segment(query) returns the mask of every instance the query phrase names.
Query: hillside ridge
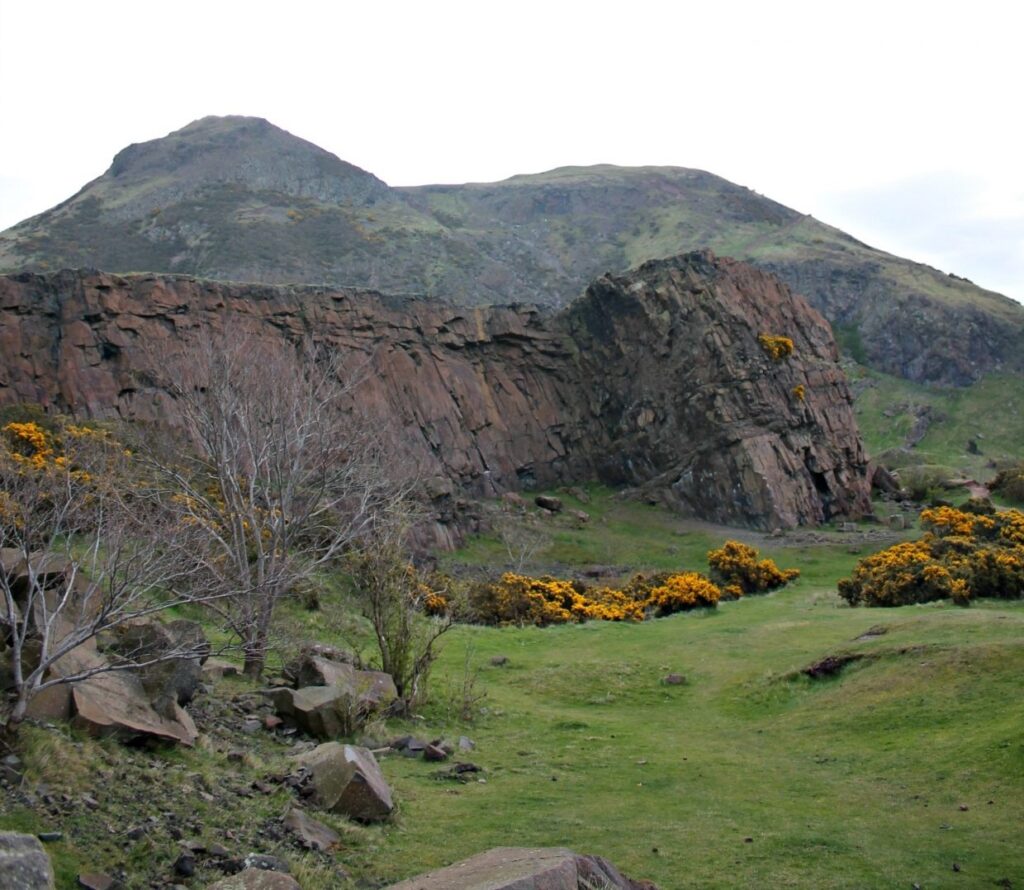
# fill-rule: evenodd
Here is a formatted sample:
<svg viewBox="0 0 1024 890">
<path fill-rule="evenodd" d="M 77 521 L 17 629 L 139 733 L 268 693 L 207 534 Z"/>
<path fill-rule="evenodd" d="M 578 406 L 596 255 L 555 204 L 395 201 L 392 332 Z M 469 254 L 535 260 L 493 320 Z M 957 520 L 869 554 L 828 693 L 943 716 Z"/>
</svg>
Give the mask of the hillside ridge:
<svg viewBox="0 0 1024 890">
<path fill-rule="evenodd" d="M 129 146 L 117 154 L 109 170 L 63 203 L 0 233 L 0 271 L 73 268 L 182 273 L 211 279 L 279 284 L 309 283 L 413 293 L 467 306 L 525 302 L 566 306 L 603 272 L 621 272 L 648 260 L 706 248 L 774 272 L 827 317 L 847 349 L 875 369 L 920 382 L 966 385 L 992 371 L 1024 371 L 1024 306 L 966 281 L 873 248 L 832 227 L 706 171 L 680 167 L 568 166 L 537 174 L 519 174 L 499 182 L 395 187 L 258 117 L 206 117 L 160 139 Z"/>
</svg>

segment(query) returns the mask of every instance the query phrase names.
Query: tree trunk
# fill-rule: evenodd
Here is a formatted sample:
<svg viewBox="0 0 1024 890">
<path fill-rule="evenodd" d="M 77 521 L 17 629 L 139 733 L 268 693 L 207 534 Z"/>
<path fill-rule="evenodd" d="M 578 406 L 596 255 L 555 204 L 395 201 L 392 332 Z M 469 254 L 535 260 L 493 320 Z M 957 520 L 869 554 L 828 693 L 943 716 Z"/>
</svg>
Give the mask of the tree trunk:
<svg viewBox="0 0 1024 890">
<path fill-rule="evenodd" d="M 247 644 L 244 649 L 244 653 L 243 674 L 253 679 L 259 679 L 262 675 L 264 669 L 266 657 L 265 647 L 260 647 L 255 641 L 251 644 Z"/>
<path fill-rule="evenodd" d="M 19 735 L 19 729 L 26 715 L 28 703 L 28 698 L 23 696 L 18 699 L 4 723 L 0 725 L 0 743 L 13 750 L 16 746 Z"/>
</svg>

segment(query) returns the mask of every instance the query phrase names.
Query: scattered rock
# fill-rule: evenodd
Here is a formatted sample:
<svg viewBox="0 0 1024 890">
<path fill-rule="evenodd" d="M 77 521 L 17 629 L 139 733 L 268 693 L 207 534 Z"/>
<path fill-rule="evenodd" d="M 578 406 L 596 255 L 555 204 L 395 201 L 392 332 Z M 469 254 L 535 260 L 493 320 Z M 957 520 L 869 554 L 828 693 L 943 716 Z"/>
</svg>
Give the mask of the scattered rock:
<svg viewBox="0 0 1024 890">
<path fill-rule="evenodd" d="M 368 749 L 332 742 L 328 742 L 299 757 L 299 762 L 311 771 L 312 797 L 315 803 L 328 810 L 341 813 L 359 821 L 379 821 L 390 816 L 394 808 L 390 790 L 372 754 Z"/>
<path fill-rule="evenodd" d="M 103 873 L 84 873 L 77 876 L 77 885 L 86 890 L 111 890 L 115 887 L 116 883 L 115 879 L 110 875 Z"/>
<path fill-rule="evenodd" d="M 841 672 L 848 665 L 865 657 L 857 653 L 847 653 L 838 655 L 830 655 L 807 667 L 801 672 L 813 679 L 819 679 L 834 676 Z"/>
<path fill-rule="evenodd" d="M 196 859 L 193 853 L 189 852 L 185 852 L 180 855 L 175 862 L 173 867 L 176 874 L 183 877 L 190 877 L 194 875 L 196 864 Z"/>
<path fill-rule="evenodd" d="M 539 507 L 551 513 L 560 513 L 563 509 L 563 503 L 560 498 L 544 495 L 537 495 L 534 499 L 534 503 Z"/>
<path fill-rule="evenodd" d="M 240 872 L 220 880 L 209 886 L 206 890 L 302 890 L 301 886 L 289 874 L 252 868 L 248 868 Z"/>
<path fill-rule="evenodd" d="M 670 673 L 661 679 L 664 685 L 684 685 L 687 681 L 685 676 L 677 673 Z"/>
<path fill-rule="evenodd" d="M 449 780 L 467 783 L 472 780 L 474 774 L 482 772 L 481 768 L 475 764 L 467 762 L 458 762 L 446 769 L 440 770 L 434 773 L 434 777 L 439 780 Z"/>
<path fill-rule="evenodd" d="M 894 475 L 886 468 L 879 464 L 869 465 L 869 471 L 872 489 L 888 495 L 898 494 L 901 489 L 898 481 Z"/>
<path fill-rule="evenodd" d="M 286 814 L 283 820 L 284 827 L 296 835 L 302 845 L 308 849 L 327 851 L 337 846 L 340 842 L 341 838 L 334 830 L 311 817 L 302 810 L 292 807 Z"/>
<path fill-rule="evenodd" d="M 442 762 L 448 760 L 449 753 L 439 746 L 434 744 L 428 744 L 423 752 L 423 756 L 426 761 L 433 762 Z"/>
<path fill-rule="evenodd" d="M 476 745 L 472 740 L 465 736 L 460 736 L 458 740 L 458 749 L 461 751 L 471 751 L 475 749 Z"/>
<path fill-rule="evenodd" d="M 591 887 L 606 890 L 658 890 L 648 882 L 635 882 L 623 876 L 612 864 L 600 857 L 578 855 L 567 849 L 549 848 L 515 848 L 504 847 L 493 849 L 456 864 L 391 885 L 387 890 L 524 890 L 531 887 L 546 890 L 586 890 Z"/>
<path fill-rule="evenodd" d="M 162 714 L 154 707 L 140 679 L 132 671 L 117 671 L 97 674 L 82 682 L 73 684 L 71 695 L 74 715 L 71 723 L 96 736 L 114 736 L 124 741 L 132 741 L 144 736 L 188 745 L 193 745 L 198 734 L 192 719 L 175 700 L 167 700 Z M 102 666 L 104 662 L 96 653 L 81 649 L 70 653 L 59 664 L 62 670 L 76 670 Z"/>
<path fill-rule="evenodd" d="M 906 517 L 902 514 L 894 514 L 889 516 L 888 523 L 890 528 L 894 530 L 905 530 L 907 527 L 907 522 Z"/>
<path fill-rule="evenodd" d="M 509 662 L 509 657 L 502 655 L 493 656 L 490 660 L 490 665 L 497 667 L 501 667 L 506 666 Z"/>
<path fill-rule="evenodd" d="M 243 861 L 244 868 L 283 873 L 291 873 L 290 865 L 284 860 L 278 857 L 272 855 L 255 853 L 249 853 Z"/>
<path fill-rule="evenodd" d="M 0 832 L 0 887 L 22 890 L 54 890 L 54 876 L 50 860 L 37 837 L 11 832 Z"/>
</svg>

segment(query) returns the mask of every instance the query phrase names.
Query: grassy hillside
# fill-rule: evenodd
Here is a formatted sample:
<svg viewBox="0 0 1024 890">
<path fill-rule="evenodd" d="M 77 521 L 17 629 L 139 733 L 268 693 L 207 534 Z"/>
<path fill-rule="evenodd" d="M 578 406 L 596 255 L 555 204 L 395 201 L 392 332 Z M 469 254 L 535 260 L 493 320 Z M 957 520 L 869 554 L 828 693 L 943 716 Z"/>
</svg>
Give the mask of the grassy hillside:
<svg viewBox="0 0 1024 890">
<path fill-rule="evenodd" d="M 563 845 L 606 856 L 634 877 L 651 878 L 665 890 L 686 887 L 784 886 L 809 888 L 1014 886 L 1024 879 L 1018 832 L 1024 815 L 1024 705 L 1018 693 L 1024 662 L 1024 604 L 1001 602 L 961 609 L 939 604 L 884 610 L 850 609 L 834 595 L 835 580 L 849 572 L 859 555 L 882 546 L 886 533 L 867 525 L 853 532 L 825 530 L 774 539 L 743 533 L 785 566 L 799 566 L 804 576 L 784 591 L 638 625 L 598 623 L 548 628 L 461 628 L 451 634 L 432 678 L 432 699 L 415 721 L 371 728 L 374 737 L 470 735 L 484 780 L 463 785 L 436 780 L 437 765 L 390 755 L 382 766 L 400 801 L 397 820 L 384 828 L 360 828 L 328 817 L 344 838 L 337 860 L 363 887 L 398 879 L 502 844 Z M 274 828 L 289 792 L 255 793 L 248 783 L 288 769 L 287 747 L 266 734 L 246 735 L 234 728 L 254 698 L 245 680 L 224 680 L 198 703 L 206 738 L 196 750 L 147 753 L 39 729 L 29 758 L 32 780 L 47 782 L 52 794 L 95 795 L 105 819 L 83 814 L 62 824 L 69 838 L 52 846 L 67 888 L 80 868 L 127 866 L 136 887 L 168 872 L 178 847 L 162 831 L 162 811 L 177 811 L 189 837 L 274 851 L 288 858 L 306 890 L 345 886 L 331 858 L 301 852 Z M 580 529 L 569 518 L 552 520 L 537 562 L 703 568 L 705 550 L 735 532 L 686 521 L 594 488 L 586 505 L 562 495 L 593 518 Z M 287 635 L 347 643 L 358 629 L 336 593 L 320 612 L 286 611 Z M 482 537 L 448 558 L 449 569 L 499 568 L 504 559 L 497 539 Z M 825 655 L 850 652 L 866 656 L 835 678 L 812 681 L 799 672 Z M 1 826 L 52 827 L 53 821 L 21 809 L 0 815 Z M 141 842 L 127 843 L 123 831 L 152 810 L 159 820 Z M 460 719 L 468 681 L 475 704 L 471 722 Z M 661 684 L 669 671 L 686 675 L 682 686 Z M 122 781 L 97 784 L 96 777 L 115 772 Z M 196 886 L 215 875 L 207 868 L 197 875 Z M 211 803 L 189 788 L 210 788 Z M 496 654 L 509 658 L 502 668 L 490 664 Z M 139 808 L 140 793 L 155 803 Z"/>
<path fill-rule="evenodd" d="M 862 368 L 852 369 L 856 401 L 856 415 L 869 454 L 893 466 L 937 465 L 949 468 L 955 473 L 987 482 L 994 474 L 993 464 L 1024 457 L 1024 378 L 1009 374 L 987 376 L 970 387 L 958 388 L 924 386 Z M 926 418 L 926 433 L 914 447 L 905 447 L 922 415 Z"/>
</svg>

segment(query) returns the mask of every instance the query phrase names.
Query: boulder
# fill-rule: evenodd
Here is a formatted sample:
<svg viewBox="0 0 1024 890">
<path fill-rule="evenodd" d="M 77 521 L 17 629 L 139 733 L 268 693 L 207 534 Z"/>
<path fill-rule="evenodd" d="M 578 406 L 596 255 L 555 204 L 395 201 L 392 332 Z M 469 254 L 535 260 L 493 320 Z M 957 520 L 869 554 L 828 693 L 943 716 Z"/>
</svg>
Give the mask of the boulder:
<svg viewBox="0 0 1024 890">
<path fill-rule="evenodd" d="M 563 509 L 563 502 L 557 497 L 542 495 L 537 495 L 534 499 L 535 504 L 539 507 L 551 513 L 560 513 Z"/>
<path fill-rule="evenodd" d="M 145 736 L 192 746 L 198 734 L 192 719 L 175 701 L 170 701 L 166 714 L 161 714 L 153 707 L 140 679 L 132 671 L 120 670 L 97 674 L 84 681 L 73 684 L 71 696 L 72 723 L 95 736 L 114 736 L 124 741 L 132 741 Z M 61 669 L 69 673 L 104 665 L 99 654 L 76 650 L 60 661 Z"/>
<path fill-rule="evenodd" d="M 0 887 L 21 890 L 54 890 L 54 875 L 50 861 L 39 840 L 35 836 L 11 832 L 0 832 Z"/>
<path fill-rule="evenodd" d="M 143 662 L 158 658 L 167 658 L 142 668 L 135 672 L 147 694 L 158 710 L 169 717 L 173 712 L 173 704 L 186 705 L 192 700 L 202 680 L 202 663 L 208 657 L 210 646 L 201 627 L 197 622 L 181 619 L 167 623 L 153 620 L 134 621 L 111 629 L 103 633 L 98 640 L 99 647 L 111 661 Z M 168 657 L 179 653 L 181 657 Z"/>
<path fill-rule="evenodd" d="M 582 856 L 563 848 L 519 848 L 504 847 L 493 849 L 456 864 L 391 885 L 386 890 L 646 890 L 657 890 L 652 883 L 633 881 L 625 877 L 610 863 L 600 857 Z"/>
<path fill-rule="evenodd" d="M 390 790 L 372 753 L 365 748 L 332 742 L 327 742 L 300 756 L 299 763 L 311 772 L 312 796 L 313 802 L 327 810 L 338 812 L 358 821 L 366 822 L 383 820 L 390 816 L 394 808 Z"/>
<path fill-rule="evenodd" d="M 315 686 L 336 686 L 341 687 L 357 698 L 362 706 L 373 710 L 388 705 L 398 697 L 392 677 L 384 672 L 359 670 L 349 663 L 335 660 L 313 654 L 304 654 L 284 668 L 285 678 L 296 688 Z"/>
<path fill-rule="evenodd" d="M 329 685 L 311 685 L 296 689 L 284 687 L 269 690 L 265 693 L 271 700 L 279 716 L 315 738 L 327 740 L 349 735 L 357 731 L 368 715 L 389 704 L 398 696 L 392 677 L 382 672 L 356 670 L 351 665 L 332 662 L 313 657 L 310 661 L 326 677 L 334 681 Z"/>
<path fill-rule="evenodd" d="M 285 873 L 254 868 L 247 868 L 242 871 L 207 886 L 207 890 L 301 890 L 299 883 L 292 877 Z"/>
<path fill-rule="evenodd" d="M 292 807 L 286 814 L 283 820 L 283 824 L 286 829 L 295 834 L 302 845 L 308 849 L 327 851 L 337 846 L 341 841 L 340 835 L 328 826 L 314 819 L 302 810 Z"/>
<path fill-rule="evenodd" d="M 237 665 L 223 659 L 212 657 L 206 660 L 202 666 L 202 677 L 207 682 L 216 681 L 226 677 L 238 676 L 239 671 Z"/>
</svg>

